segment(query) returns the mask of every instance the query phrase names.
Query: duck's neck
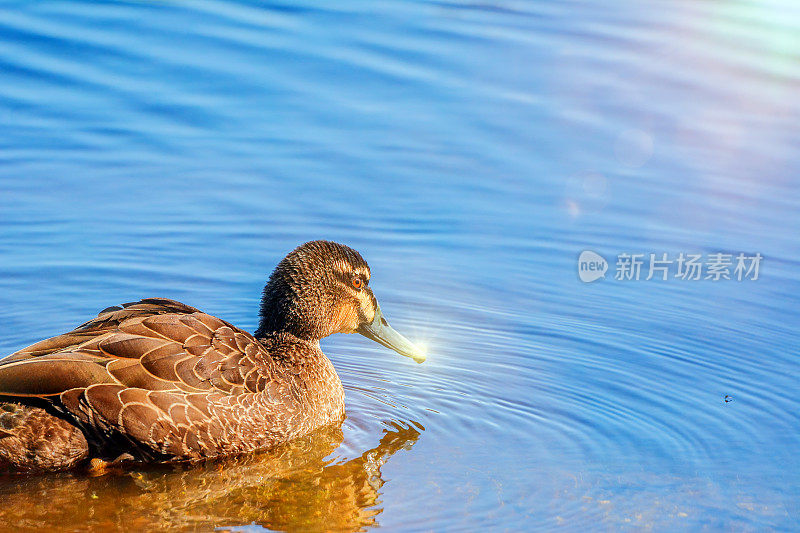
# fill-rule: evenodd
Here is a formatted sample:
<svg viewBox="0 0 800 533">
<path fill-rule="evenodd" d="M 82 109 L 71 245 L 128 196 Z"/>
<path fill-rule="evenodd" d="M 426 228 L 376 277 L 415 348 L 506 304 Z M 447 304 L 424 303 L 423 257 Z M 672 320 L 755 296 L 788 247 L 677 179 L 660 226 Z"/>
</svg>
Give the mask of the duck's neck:
<svg viewBox="0 0 800 533">
<path fill-rule="evenodd" d="M 259 325 L 254 335 L 258 338 L 265 338 L 276 335 L 289 334 L 299 339 L 313 342 L 321 337 L 317 335 L 306 316 L 307 302 L 297 296 L 280 271 L 276 268 L 263 290 L 259 313 Z"/>
<path fill-rule="evenodd" d="M 259 342 L 266 348 L 274 361 L 285 364 L 300 364 L 325 357 L 321 350 L 318 340 L 306 339 L 299 337 L 293 333 L 288 331 L 269 331 L 265 332 L 259 328 L 254 335 Z"/>
<path fill-rule="evenodd" d="M 284 375 L 291 376 L 291 381 L 302 399 L 301 403 L 306 413 L 304 423 L 311 429 L 342 420 L 344 413 L 344 392 L 341 381 L 331 362 L 322 352 L 318 341 L 311 341 L 299 338 L 291 333 L 283 331 L 270 333 L 256 338 L 270 354 L 273 361 Z"/>
</svg>

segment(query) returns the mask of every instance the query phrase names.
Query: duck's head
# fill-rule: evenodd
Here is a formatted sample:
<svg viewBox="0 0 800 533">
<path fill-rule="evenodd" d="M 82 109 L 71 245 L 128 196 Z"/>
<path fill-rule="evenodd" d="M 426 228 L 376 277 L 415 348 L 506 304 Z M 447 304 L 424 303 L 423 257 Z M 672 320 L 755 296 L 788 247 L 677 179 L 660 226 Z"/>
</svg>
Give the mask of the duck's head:
<svg viewBox="0 0 800 533">
<path fill-rule="evenodd" d="M 358 252 L 346 246 L 328 241 L 311 241 L 300 246 L 291 252 L 277 265 L 264 289 L 261 305 L 261 321 L 256 336 L 285 331 L 305 340 L 315 341 L 334 333 L 359 333 L 420 363 L 425 360 L 425 354 L 412 343 L 389 326 L 369 285 L 370 268 Z"/>
</svg>

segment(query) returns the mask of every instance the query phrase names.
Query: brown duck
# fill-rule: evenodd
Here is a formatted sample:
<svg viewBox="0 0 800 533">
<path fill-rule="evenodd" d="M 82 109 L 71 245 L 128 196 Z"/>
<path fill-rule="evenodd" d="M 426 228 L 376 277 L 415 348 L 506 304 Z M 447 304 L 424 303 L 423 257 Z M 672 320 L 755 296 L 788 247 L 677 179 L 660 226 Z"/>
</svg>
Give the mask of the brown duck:
<svg viewBox="0 0 800 533">
<path fill-rule="evenodd" d="M 146 462 L 191 461 L 270 448 L 328 424 L 341 421 L 344 416 L 344 391 L 332 364 L 320 350 L 319 339 L 335 333 L 359 333 L 421 363 L 425 357 L 420 350 L 388 325 L 369 286 L 370 269 L 359 253 L 347 246 L 327 241 L 310 241 L 291 252 L 276 266 L 263 291 L 258 329 L 253 336 L 225 321 L 173 300 L 152 298 L 105 309 L 98 316 L 70 332 L 38 342 L 9 356 L 0 363 L 0 469 L 23 471 L 60 470 L 86 463 L 89 459 L 112 460 L 116 458 Z"/>
</svg>

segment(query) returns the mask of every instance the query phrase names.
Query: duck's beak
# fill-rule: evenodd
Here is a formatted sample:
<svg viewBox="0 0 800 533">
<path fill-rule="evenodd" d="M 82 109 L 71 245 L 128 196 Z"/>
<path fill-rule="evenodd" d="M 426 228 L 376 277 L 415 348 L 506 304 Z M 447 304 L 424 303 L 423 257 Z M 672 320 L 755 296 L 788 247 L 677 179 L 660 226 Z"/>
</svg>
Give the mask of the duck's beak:
<svg viewBox="0 0 800 533">
<path fill-rule="evenodd" d="M 407 339 L 390 327 L 382 314 L 379 306 L 376 306 L 375 315 L 373 321 L 368 324 L 362 324 L 356 331 L 368 338 L 377 342 L 382 345 L 391 349 L 404 356 L 412 358 L 416 363 L 422 363 L 426 358 L 425 353 Z"/>
</svg>

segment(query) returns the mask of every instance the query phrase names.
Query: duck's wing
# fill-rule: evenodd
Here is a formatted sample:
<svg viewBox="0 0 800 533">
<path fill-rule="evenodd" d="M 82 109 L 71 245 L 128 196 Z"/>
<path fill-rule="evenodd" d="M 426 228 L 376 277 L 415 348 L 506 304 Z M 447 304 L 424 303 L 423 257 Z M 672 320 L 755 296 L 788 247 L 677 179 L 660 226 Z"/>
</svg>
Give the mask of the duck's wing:
<svg viewBox="0 0 800 533">
<path fill-rule="evenodd" d="M 76 347 L 102 334 L 110 332 L 119 327 L 121 323 L 132 318 L 143 317 L 172 313 L 185 314 L 201 312 L 197 309 L 173 300 L 162 298 L 148 298 L 140 301 L 109 307 L 99 312 L 98 316 L 86 322 L 70 332 L 40 341 L 18 351 L 0 361 L 0 365 L 37 356 L 47 355 L 55 352 L 68 350 Z"/>
<path fill-rule="evenodd" d="M 157 452 L 186 457 L 205 455 L 197 450 L 213 450 L 221 445 L 213 439 L 224 438 L 225 429 L 234 421 L 222 419 L 243 407 L 235 404 L 265 389 L 285 386 L 278 377 L 271 375 L 271 357 L 264 347 L 249 334 L 217 318 L 172 300 L 149 299 L 102 311 L 96 318 L 66 334 L 39 342 L 14 354 L 0 365 L 0 396 L 24 402 L 32 398 L 45 401 L 69 413 L 81 424 L 105 434 L 118 433 Z M 291 391 L 276 391 L 276 397 L 291 397 Z M 228 405 L 225 416 L 215 403 Z"/>
</svg>

